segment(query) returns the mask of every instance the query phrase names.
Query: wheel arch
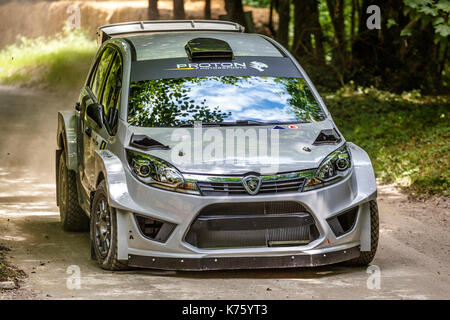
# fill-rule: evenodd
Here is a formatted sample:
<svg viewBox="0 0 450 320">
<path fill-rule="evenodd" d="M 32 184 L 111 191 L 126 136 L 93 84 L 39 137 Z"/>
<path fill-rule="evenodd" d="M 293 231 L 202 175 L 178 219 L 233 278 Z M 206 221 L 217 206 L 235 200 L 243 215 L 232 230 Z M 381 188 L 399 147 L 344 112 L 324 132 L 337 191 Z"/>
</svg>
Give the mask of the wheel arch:
<svg viewBox="0 0 450 320">
<path fill-rule="evenodd" d="M 57 146 L 55 154 L 55 168 L 56 190 L 56 203 L 59 207 L 59 170 L 61 153 L 64 151 L 65 153 L 65 162 L 68 169 L 74 171 L 78 170 L 77 142 L 76 127 L 76 116 L 75 112 L 65 111 L 67 112 L 58 112 L 58 120 L 57 137 Z"/>
<path fill-rule="evenodd" d="M 134 203 L 129 196 L 125 173 L 121 160 L 109 150 L 95 150 L 95 173 L 97 185 L 102 181 L 105 181 L 105 184 L 108 201 L 108 205 L 116 210 L 118 243 L 118 259 L 123 260 L 128 260 L 127 227 L 127 220 L 126 211 L 130 211 L 134 205 Z"/>
<path fill-rule="evenodd" d="M 75 112 L 66 111 L 64 112 L 58 112 L 58 119 L 57 142 L 57 152 L 59 155 L 63 149 L 65 152 L 66 164 L 69 170 L 77 171 L 78 169 L 77 139 L 77 117 Z M 57 164 L 59 166 L 59 159 Z"/>
<path fill-rule="evenodd" d="M 351 142 L 347 142 L 351 156 L 355 173 L 357 177 L 358 187 L 359 192 L 366 194 L 368 200 L 375 200 L 377 196 L 377 188 L 375 175 L 371 160 L 368 154 L 360 147 Z"/>
</svg>

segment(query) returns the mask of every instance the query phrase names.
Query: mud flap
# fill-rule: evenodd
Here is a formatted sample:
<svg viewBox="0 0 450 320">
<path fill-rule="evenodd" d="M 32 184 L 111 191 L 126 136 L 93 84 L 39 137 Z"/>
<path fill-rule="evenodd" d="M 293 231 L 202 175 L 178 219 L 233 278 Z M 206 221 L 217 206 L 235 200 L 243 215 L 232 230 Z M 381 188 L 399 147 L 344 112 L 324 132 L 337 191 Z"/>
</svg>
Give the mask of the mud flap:
<svg viewBox="0 0 450 320">
<path fill-rule="evenodd" d="M 95 253 L 94 246 L 92 241 L 91 239 L 90 243 L 91 259 L 93 260 L 97 260 L 96 254 Z"/>
<path fill-rule="evenodd" d="M 60 157 L 63 150 L 56 150 L 56 152 L 55 157 L 56 155 L 55 162 L 55 168 L 56 186 L 56 203 L 58 207 L 59 205 L 59 167 Z"/>
<path fill-rule="evenodd" d="M 360 220 L 361 231 L 360 234 L 360 251 L 371 251 L 371 223 L 370 210 L 370 206 L 369 202 L 367 202 L 361 205 Z"/>
<path fill-rule="evenodd" d="M 128 252 L 127 229 L 127 218 L 126 213 L 122 212 L 121 211 L 116 209 L 116 214 L 117 236 L 117 246 L 118 244 L 117 253 L 117 259 L 120 260 L 128 260 Z"/>
</svg>

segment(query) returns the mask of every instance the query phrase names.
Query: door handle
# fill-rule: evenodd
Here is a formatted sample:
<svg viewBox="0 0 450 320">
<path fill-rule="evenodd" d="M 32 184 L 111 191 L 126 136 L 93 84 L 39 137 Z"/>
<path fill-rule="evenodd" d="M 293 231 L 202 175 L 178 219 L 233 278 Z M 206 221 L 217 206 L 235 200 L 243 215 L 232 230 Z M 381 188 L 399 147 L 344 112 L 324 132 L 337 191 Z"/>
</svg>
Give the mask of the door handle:
<svg viewBox="0 0 450 320">
<path fill-rule="evenodd" d="M 85 130 L 86 135 L 89 137 L 91 137 L 91 129 L 88 127 L 86 127 Z"/>
</svg>

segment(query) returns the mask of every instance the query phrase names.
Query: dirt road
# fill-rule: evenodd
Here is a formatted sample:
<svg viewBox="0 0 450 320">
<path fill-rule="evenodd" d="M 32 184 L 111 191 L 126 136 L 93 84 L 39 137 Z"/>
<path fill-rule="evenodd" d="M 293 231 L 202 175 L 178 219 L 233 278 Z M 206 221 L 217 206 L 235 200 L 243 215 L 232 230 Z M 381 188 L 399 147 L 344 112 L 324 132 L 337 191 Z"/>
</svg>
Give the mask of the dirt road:
<svg viewBox="0 0 450 320">
<path fill-rule="evenodd" d="M 379 250 L 373 263 L 381 272 L 379 287 L 365 268 L 348 268 L 340 266 L 284 270 L 224 272 L 166 272 L 150 270 L 138 270 L 123 272 L 109 272 L 99 269 L 89 256 L 88 233 L 64 233 L 59 224 L 59 214 L 55 205 L 54 172 L 54 160 L 56 117 L 56 110 L 72 108 L 76 94 L 58 95 L 0 86 L 0 244 L 12 249 L 6 253 L 8 260 L 29 274 L 18 290 L 0 292 L 0 299 L 10 298 L 129 299 L 199 299 L 381 299 L 385 298 L 402 299 L 450 299 L 450 214 L 449 203 L 445 200 L 430 202 L 413 201 L 390 186 L 379 186 L 379 203 L 381 218 L 381 229 Z M 80 271 L 79 290 L 76 281 L 71 281 L 72 271 Z"/>
</svg>

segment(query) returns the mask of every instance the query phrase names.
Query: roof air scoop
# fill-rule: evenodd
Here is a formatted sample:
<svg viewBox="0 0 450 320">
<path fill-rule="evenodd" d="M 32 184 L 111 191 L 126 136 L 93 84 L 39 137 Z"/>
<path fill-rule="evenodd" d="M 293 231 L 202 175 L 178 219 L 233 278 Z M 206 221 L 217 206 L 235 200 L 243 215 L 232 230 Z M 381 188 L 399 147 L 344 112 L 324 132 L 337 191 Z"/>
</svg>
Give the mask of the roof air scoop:
<svg viewBox="0 0 450 320">
<path fill-rule="evenodd" d="M 314 145 L 330 144 L 334 144 L 340 142 L 341 138 L 335 129 L 327 129 L 321 131 L 316 139 L 313 144 Z"/>
<path fill-rule="evenodd" d="M 202 59 L 234 59 L 233 51 L 227 42 L 218 39 L 210 38 L 196 38 L 191 40 L 186 44 L 185 48 L 189 57 L 191 60 Z"/>
</svg>

